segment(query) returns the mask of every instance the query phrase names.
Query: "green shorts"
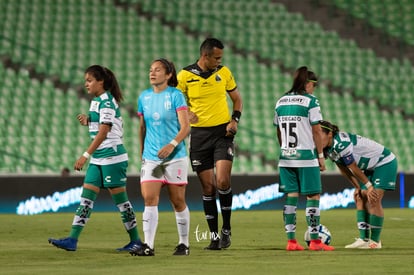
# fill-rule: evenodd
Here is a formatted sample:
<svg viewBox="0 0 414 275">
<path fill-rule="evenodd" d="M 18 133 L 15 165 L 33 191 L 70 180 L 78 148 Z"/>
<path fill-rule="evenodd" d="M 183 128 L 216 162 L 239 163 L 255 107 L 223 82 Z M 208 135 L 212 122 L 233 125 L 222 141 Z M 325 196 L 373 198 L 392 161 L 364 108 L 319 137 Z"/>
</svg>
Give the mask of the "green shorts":
<svg viewBox="0 0 414 275">
<path fill-rule="evenodd" d="M 394 159 L 394 160 L 386 164 L 376 168 L 372 171 L 364 171 L 365 174 L 372 183 L 375 189 L 390 190 L 395 190 L 396 186 L 396 182 L 398 170 L 398 164 L 397 159 Z M 364 185 L 360 183 L 362 189 L 366 189 Z"/>
<path fill-rule="evenodd" d="M 302 167 L 298 168 L 286 167 L 280 167 L 280 180 L 279 191 L 286 193 L 298 193 L 304 195 L 321 194 L 322 190 L 320 171 L 319 167 Z"/>
<path fill-rule="evenodd" d="M 127 181 L 127 177 L 126 173 L 128 165 L 128 161 L 124 161 L 119 163 L 107 165 L 103 165 L 89 164 L 87 171 L 85 176 L 84 183 L 90 184 L 100 188 L 105 188 L 122 187 L 126 186 Z"/>
</svg>

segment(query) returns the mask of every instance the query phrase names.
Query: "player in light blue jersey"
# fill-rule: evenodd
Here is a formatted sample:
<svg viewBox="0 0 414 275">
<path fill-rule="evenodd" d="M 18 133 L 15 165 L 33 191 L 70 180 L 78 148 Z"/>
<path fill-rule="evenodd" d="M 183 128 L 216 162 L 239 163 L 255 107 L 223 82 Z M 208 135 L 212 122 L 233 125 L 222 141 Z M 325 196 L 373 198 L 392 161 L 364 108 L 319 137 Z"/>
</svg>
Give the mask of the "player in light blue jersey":
<svg viewBox="0 0 414 275">
<path fill-rule="evenodd" d="M 357 209 L 357 224 L 360 236 L 354 243 L 346 246 L 346 248 L 379 249 L 382 247 L 380 237 L 383 225 L 384 217 L 384 211 L 382 205 L 382 199 L 386 191 L 394 191 L 396 182 L 398 165 L 396 157 L 391 151 L 380 144 L 368 138 L 345 132 L 341 132 L 337 126 L 327 121 L 322 121 L 321 125 L 323 132 L 323 140 L 325 156 L 330 158 L 335 163 L 342 173 L 351 183 L 355 188 L 354 198 Z"/>
<path fill-rule="evenodd" d="M 145 244 L 131 251 L 131 255 L 144 256 L 154 256 L 154 246 L 155 236 L 158 224 L 158 207 L 161 188 L 166 185 L 168 189 L 170 200 L 174 209 L 179 238 L 178 244 L 173 255 L 189 255 L 189 233 L 190 215 L 185 199 L 185 192 L 187 183 L 188 167 L 188 158 L 184 140 L 190 132 L 187 103 L 181 91 L 176 88 L 177 84 L 176 70 L 173 63 L 163 58 L 153 61 L 150 68 L 149 79 L 152 87 L 142 92 L 138 100 L 138 109 L 137 113 L 140 119 L 140 134 L 142 163 L 140 179 L 142 196 L 145 202 L 145 208 L 143 214 L 143 229 L 145 237 Z"/>
<path fill-rule="evenodd" d="M 304 66 L 297 69 L 291 89 L 276 102 L 274 124 L 277 128 L 277 135 L 281 151 L 279 161 L 280 191 L 287 194 L 286 201 L 283 212 L 285 230 L 288 240 L 286 250 L 290 251 L 305 250 L 296 240 L 296 214 L 299 195 L 306 195 L 306 219 L 310 236 L 309 250 L 334 250 L 334 248 L 321 242 L 319 238 L 320 211 L 319 204 L 322 190 L 320 172 L 325 170 L 325 166 L 322 143 L 322 132 L 319 122 L 322 118 L 319 103 L 313 93 L 317 83 L 317 76 Z"/>
<path fill-rule="evenodd" d="M 87 149 L 74 165 L 74 170 L 81 170 L 90 156 L 91 158 L 85 177 L 79 206 L 76 212 L 69 237 L 61 239 L 49 239 L 49 243 L 57 247 L 70 251 L 76 251 L 78 239 L 93 210 L 94 204 L 101 188 L 107 189 L 110 193 L 121 214 L 123 224 L 129 235 L 130 241 L 127 245 L 116 250 L 121 251 L 128 251 L 133 247 L 142 246 L 138 232 L 136 218 L 131 204 L 126 193 L 128 156 L 122 142 L 123 128 L 119 104 L 123 97 L 116 78 L 112 71 L 99 65 L 93 65 L 85 70 L 85 86 L 89 94 L 94 96 L 90 104 L 89 115 L 81 114 L 76 117 L 81 125 L 88 126 L 91 142 Z"/>
</svg>

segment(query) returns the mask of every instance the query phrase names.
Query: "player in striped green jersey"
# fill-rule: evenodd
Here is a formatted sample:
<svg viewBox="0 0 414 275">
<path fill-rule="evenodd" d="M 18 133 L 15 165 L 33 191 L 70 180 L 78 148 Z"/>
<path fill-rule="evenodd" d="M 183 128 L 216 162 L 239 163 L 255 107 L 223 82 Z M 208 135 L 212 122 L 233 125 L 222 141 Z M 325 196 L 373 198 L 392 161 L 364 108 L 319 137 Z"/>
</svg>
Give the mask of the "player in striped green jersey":
<svg viewBox="0 0 414 275">
<path fill-rule="evenodd" d="M 138 234 L 136 218 L 133 209 L 126 192 L 126 187 L 128 160 L 128 154 L 123 145 L 123 127 L 119 104 L 123 97 L 116 78 L 112 71 L 99 65 L 93 65 L 85 70 L 85 86 L 89 94 L 95 96 L 90 104 L 89 115 L 81 114 L 76 117 L 81 125 L 88 126 L 91 142 L 88 148 L 76 162 L 74 166 L 74 170 L 81 170 L 90 156 L 91 158 L 85 177 L 79 206 L 76 212 L 69 237 L 61 239 L 49 239 L 49 243 L 57 247 L 70 251 L 76 251 L 79 236 L 90 216 L 96 199 L 101 188 L 107 189 L 110 193 L 121 214 L 123 223 L 129 235 L 130 242 L 117 251 L 129 251 L 133 246 L 142 245 Z"/>
<path fill-rule="evenodd" d="M 354 134 L 340 131 L 337 126 L 327 121 L 322 121 L 321 125 L 323 132 L 324 155 L 330 158 L 338 167 L 343 175 L 351 182 L 355 188 L 354 198 L 357 210 L 357 224 L 360 236 L 354 242 L 344 248 L 378 249 L 382 248 L 380 237 L 384 220 L 384 211 L 382 205 L 382 201 L 385 191 L 394 191 L 397 177 L 398 165 L 395 155 L 388 149 L 382 145 L 370 139 Z"/>
<path fill-rule="evenodd" d="M 280 191 L 287 194 L 286 202 L 283 212 L 284 223 L 288 241 L 286 248 L 287 251 L 305 250 L 296 240 L 296 212 L 299 194 L 306 195 L 307 199 L 306 206 L 306 218 L 311 240 L 309 246 L 309 250 L 333 250 L 334 248 L 321 242 L 319 238 L 318 227 L 320 223 L 320 210 L 319 206 L 320 194 L 322 190 L 321 184 L 320 171 L 325 170 L 325 166 L 322 143 L 321 144 L 322 132 L 319 122 L 322 118 L 319 103 L 313 92 L 317 84 L 317 80 L 316 75 L 304 66 L 299 68 L 296 72 L 291 90 L 286 93 L 276 102 L 274 124 L 277 128 L 277 134 L 281 150 L 279 162 L 280 180 Z"/>
</svg>

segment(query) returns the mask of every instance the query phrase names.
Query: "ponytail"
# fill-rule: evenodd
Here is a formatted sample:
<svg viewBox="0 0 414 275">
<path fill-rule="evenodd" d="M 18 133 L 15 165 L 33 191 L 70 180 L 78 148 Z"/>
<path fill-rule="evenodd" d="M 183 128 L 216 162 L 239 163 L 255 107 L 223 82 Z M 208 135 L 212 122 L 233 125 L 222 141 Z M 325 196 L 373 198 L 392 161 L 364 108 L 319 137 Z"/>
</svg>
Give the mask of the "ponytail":
<svg viewBox="0 0 414 275">
<path fill-rule="evenodd" d="M 89 73 L 90 74 L 98 81 L 103 81 L 103 87 L 105 91 L 109 91 L 118 103 L 119 103 L 123 100 L 123 96 L 117 80 L 113 72 L 109 69 L 105 67 L 98 65 L 92 65 L 85 70 L 85 73 Z"/>
<path fill-rule="evenodd" d="M 305 88 L 306 84 L 310 81 L 315 82 L 317 82 L 317 78 L 314 72 L 307 70 L 309 69 L 305 66 L 301 66 L 303 67 L 298 68 L 295 72 L 293 83 L 291 89 L 287 92 L 289 93 L 293 93 L 302 94 L 306 93 L 306 89 Z"/>
</svg>

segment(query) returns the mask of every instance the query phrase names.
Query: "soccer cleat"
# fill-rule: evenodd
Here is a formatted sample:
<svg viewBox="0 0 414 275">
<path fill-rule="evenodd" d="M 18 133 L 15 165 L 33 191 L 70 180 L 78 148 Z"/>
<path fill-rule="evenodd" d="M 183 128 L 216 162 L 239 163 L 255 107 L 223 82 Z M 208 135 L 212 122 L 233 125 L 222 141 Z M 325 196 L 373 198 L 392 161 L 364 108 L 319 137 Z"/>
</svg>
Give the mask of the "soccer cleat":
<svg viewBox="0 0 414 275">
<path fill-rule="evenodd" d="M 222 229 L 221 232 L 220 243 L 220 247 L 222 248 L 226 248 L 230 247 L 231 243 L 231 231 L 227 229 Z"/>
<path fill-rule="evenodd" d="M 360 238 L 356 238 L 354 243 L 347 245 L 346 244 L 345 248 L 355 249 L 353 248 L 364 249 L 368 249 L 369 247 L 369 242 L 364 240 Z"/>
<path fill-rule="evenodd" d="M 316 251 L 333 251 L 335 247 L 327 245 L 323 243 L 322 243 L 320 239 L 316 239 L 318 240 L 311 240 L 309 246 L 309 250 Z"/>
<path fill-rule="evenodd" d="M 174 251 L 173 255 L 184 255 L 188 256 L 190 253 L 189 247 L 188 247 L 184 244 L 183 243 L 179 244 L 175 249 L 175 253 Z"/>
<path fill-rule="evenodd" d="M 74 238 L 68 237 L 67 238 L 57 239 L 48 238 L 48 242 L 57 247 L 68 251 L 76 251 L 77 247 L 77 244 L 78 240 Z"/>
<path fill-rule="evenodd" d="M 369 249 L 381 249 L 382 247 L 381 241 L 377 242 L 376 242 L 372 240 L 370 240 L 368 246 Z"/>
<path fill-rule="evenodd" d="M 144 243 L 145 244 L 137 245 L 133 246 L 130 250 L 129 253 L 133 256 L 155 256 L 154 249 L 151 249 L 148 245 Z"/>
<path fill-rule="evenodd" d="M 203 249 L 208 250 L 221 250 L 220 241 L 218 240 L 213 240 L 215 241 L 212 240 L 208 246 Z"/>
<path fill-rule="evenodd" d="M 120 251 L 126 251 L 130 252 L 133 247 L 138 246 L 138 247 L 142 246 L 142 242 L 139 240 L 135 240 L 137 241 L 132 241 L 123 247 L 122 248 L 118 248 L 115 250 Z"/>
<path fill-rule="evenodd" d="M 288 242 L 286 248 L 287 251 L 300 251 L 304 250 L 304 246 L 303 248 L 295 239 L 293 240 L 288 240 Z"/>
</svg>

